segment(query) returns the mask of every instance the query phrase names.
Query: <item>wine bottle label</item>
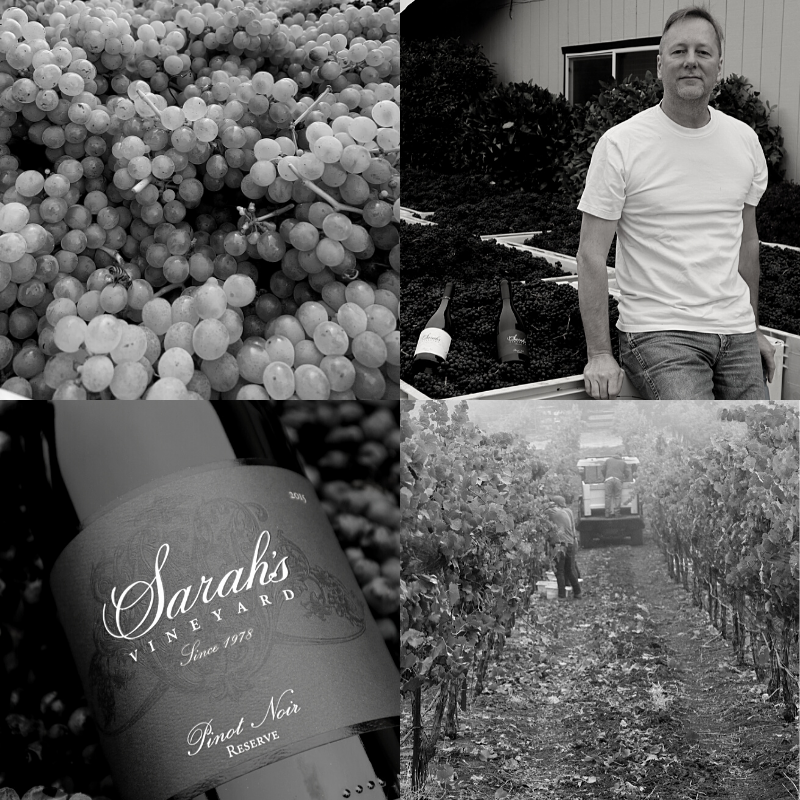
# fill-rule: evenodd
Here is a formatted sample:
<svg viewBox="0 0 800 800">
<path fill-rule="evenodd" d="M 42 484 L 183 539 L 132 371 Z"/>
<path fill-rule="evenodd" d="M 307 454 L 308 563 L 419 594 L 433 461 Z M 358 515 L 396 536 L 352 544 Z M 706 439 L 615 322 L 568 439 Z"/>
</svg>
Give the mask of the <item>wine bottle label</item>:
<svg viewBox="0 0 800 800">
<path fill-rule="evenodd" d="M 451 335 L 442 329 L 436 328 L 426 328 L 420 335 L 417 346 L 415 351 L 415 355 L 422 353 L 437 355 L 443 359 L 446 359 L 451 342 Z"/>
<path fill-rule="evenodd" d="M 528 349 L 525 333 L 517 330 L 507 330 L 497 336 L 498 351 L 502 360 L 516 360 L 519 356 L 528 357 Z"/>
<path fill-rule="evenodd" d="M 57 560 L 50 577 L 54 595 L 121 797 L 132 799 L 187 800 L 216 785 L 325 742 L 376 727 L 375 721 L 399 716 L 398 674 L 309 481 L 289 470 L 239 460 L 188 470 L 120 498 L 93 517 Z"/>
</svg>

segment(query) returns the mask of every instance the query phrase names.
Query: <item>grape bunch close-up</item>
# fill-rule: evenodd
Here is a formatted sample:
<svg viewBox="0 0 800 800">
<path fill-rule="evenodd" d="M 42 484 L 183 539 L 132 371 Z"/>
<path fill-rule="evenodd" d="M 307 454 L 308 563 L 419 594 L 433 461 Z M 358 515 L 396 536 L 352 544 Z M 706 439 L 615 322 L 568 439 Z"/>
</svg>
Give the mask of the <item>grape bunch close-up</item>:
<svg viewBox="0 0 800 800">
<path fill-rule="evenodd" d="M 20 500 L 25 494 L 13 422 L 0 403 L 0 477 L 8 491 L 4 505 L 4 524 L 0 540 L 0 800 L 60 798 L 64 800 L 119 800 L 98 740 L 98 727 L 82 688 L 65 634 L 59 622 L 40 550 L 34 539 L 32 513 Z M 400 549 L 399 466 L 400 431 L 398 403 L 389 401 L 371 402 L 345 401 L 315 403 L 290 401 L 274 404 L 290 438 L 301 456 L 307 477 L 314 486 L 374 618 L 395 662 L 399 660 Z"/>
<path fill-rule="evenodd" d="M 399 294 L 400 14 L 384 2 L 280 0 L 91 0 L 46 0 L 5 8 L 0 16 L 0 387 L 31 399 L 386 399 L 397 396 L 399 376 Z"/>
</svg>

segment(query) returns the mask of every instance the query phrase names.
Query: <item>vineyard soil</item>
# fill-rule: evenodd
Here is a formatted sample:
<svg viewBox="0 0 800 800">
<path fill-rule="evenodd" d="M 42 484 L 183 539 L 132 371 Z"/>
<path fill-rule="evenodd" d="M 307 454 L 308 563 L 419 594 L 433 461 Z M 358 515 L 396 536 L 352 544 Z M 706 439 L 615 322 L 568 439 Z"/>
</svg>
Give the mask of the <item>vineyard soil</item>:
<svg viewBox="0 0 800 800">
<path fill-rule="evenodd" d="M 783 720 L 783 706 L 771 702 L 750 669 L 736 667 L 731 648 L 708 622 L 707 614 L 692 605 L 690 594 L 669 579 L 665 559 L 645 531 L 645 547 L 622 544 L 578 552 L 578 561 L 584 582 L 584 599 L 558 602 L 535 597 L 528 613 L 521 614 L 483 694 L 472 700 L 460 717 L 458 738 L 441 742 L 426 787 L 418 794 L 405 794 L 411 800 L 434 798 L 572 800 L 579 798 L 646 798 L 653 800 L 712 798 L 719 800 L 779 800 L 797 797 L 797 729 Z M 404 706 L 404 763 L 410 760 L 410 709 Z M 432 693 L 423 710 L 433 704 Z"/>
</svg>

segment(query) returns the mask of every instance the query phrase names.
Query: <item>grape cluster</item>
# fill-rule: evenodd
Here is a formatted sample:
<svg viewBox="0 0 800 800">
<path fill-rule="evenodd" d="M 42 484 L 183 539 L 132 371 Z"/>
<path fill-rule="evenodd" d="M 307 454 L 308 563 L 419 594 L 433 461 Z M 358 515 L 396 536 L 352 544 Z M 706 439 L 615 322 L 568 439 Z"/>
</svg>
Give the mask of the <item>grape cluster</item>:
<svg viewBox="0 0 800 800">
<path fill-rule="evenodd" d="M 790 250 L 761 246 L 760 250 L 760 259 L 761 273 L 759 287 L 759 320 L 762 325 L 800 336 L 800 253 Z"/>
<path fill-rule="evenodd" d="M 454 297 L 451 311 L 453 324 L 452 341 L 446 363 L 430 373 L 413 374 L 413 356 L 417 337 L 435 308 L 436 298 L 431 296 L 432 289 L 419 286 L 422 281 L 415 281 L 413 287 L 404 289 L 404 325 L 408 326 L 401 355 L 402 378 L 427 395 L 438 399 L 582 374 L 585 364 L 586 346 L 577 293 L 571 285 L 534 281 L 513 284 L 514 305 L 527 330 L 531 363 L 500 363 L 497 358 L 495 325 L 501 308 L 499 278 L 485 277 L 465 283 Z M 616 301 L 609 297 L 609 325 L 613 332 L 618 316 Z"/>
<path fill-rule="evenodd" d="M 576 217 L 551 230 L 526 239 L 524 244 L 562 254 L 576 257 L 580 244 L 581 216 L 579 212 Z M 615 267 L 616 244 L 617 238 L 615 233 L 607 255 L 606 266 Z"/>
<path fill-rule="evenodd" d="M 443 176 L 407 169 L 405 173 L 404 194 L 404 205 L 423 211 L 435 211 L 431 220 L 449 227 L 464 225 L 470 226 L 473 233 L 484 235 L 531 231 L 562 230 L 577 225 L 579 230 L 582 216 L 577 209 L 577 201 L 566 194 L 536 194 L 526 190 L 510 188 L 507 184 L 492 181 L 486 176 Z"/>
<path fill-rule="evenodd" d="M 447 281 L 468 282 L 480 279 L 488 274 L 502 273 L 511 280 L 520 280 L 564 276 L 563 271 L 541 258 L 532 256 L 527 252 L 509 248 L 492 241 L 483 241 L 475 234 L 473 226 L 462 224 L 454 226 L 425 226 L 401 223 L 404 252 L 404 296 L 410 281 L 429 279 L 441 289 Z"/>
<path fill-rule="evenodd" d="M 283 420 L 295 434 L 301 453 L 310 465 L 307 469 L 322 498 L 322 502 L 385 640 L 397 659 L 400 561 L 399 454 L 400 450 L 399 409 L 396 403 L 388 402 L 365 408 L 357 403 L 287 403 L 284 407 Z"/>
<path fill-rule="evenodd" d="M 217 4 L 169 0 L 78 3 L 44 0 L 0 15 L 0 386 L 33 399 L 287 399 L 377 399 L 396 395 L 399 376 L 399 16 L 391 7 L 345 3 L 326 12 L 292 13 L 270 1 L 218 0 Z"/>
</svg>

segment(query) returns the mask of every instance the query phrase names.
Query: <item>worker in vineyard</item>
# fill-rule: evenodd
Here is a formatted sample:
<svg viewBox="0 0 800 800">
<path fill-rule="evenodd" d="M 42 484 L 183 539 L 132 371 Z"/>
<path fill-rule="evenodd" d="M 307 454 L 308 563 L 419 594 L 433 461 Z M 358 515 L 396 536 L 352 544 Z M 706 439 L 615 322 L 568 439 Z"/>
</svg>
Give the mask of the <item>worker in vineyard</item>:
<svg viewBox="0 0 800 800">
<path fill-rule="evenodd" d="M 708 106 L 709 98 L 722 76 L 722 31 L 708 10 L 693 7 L 677 10 L 666 20 L 656 64 L 664 89 L 662 102 L 607 130 L 595 146 L 579 208 L 583 213 L 578 263 L 580 307 L 587 341 L 587 362 L 584 372 L 585 389 L 593 399 L 614 399 L 626 373 L 643 399 L 764 399 L 766 379 L 771 380 L 775 369 L 773 348 L 758 329 L 759 245 L 754 209 L 767 187 L 767 164 L 756 132 L 746 124 Z M 620 290 L 618 330 L 622 370 L 613 355 L 609 330 L 606 258 L 616 232 L 616 279 Z"/>
<path fill-rule="evenodd" d="M 581 589 L 578 577 L 576 560 L 577 538 L 573 518 L 567 507 L 563 496 L 554 495 L 549 498 L 550 502 L 545 512 L 553 525 L 550 541 L 554 548 L 554 563 L 559 599 L 566 599 L 566 580 L 570 583 L 573 590 L 573 597 L 578 600 L 581 596 Z"/>
<path fill-rule="evenodd" d="M 619 511 L 621 504 L 622 482 L 631 480 L 631 469 L 618 452 L 606 460 L 602 468 L 605 492 L 605 508 L 606 516 L 619 516 Z"/>
</svg>

